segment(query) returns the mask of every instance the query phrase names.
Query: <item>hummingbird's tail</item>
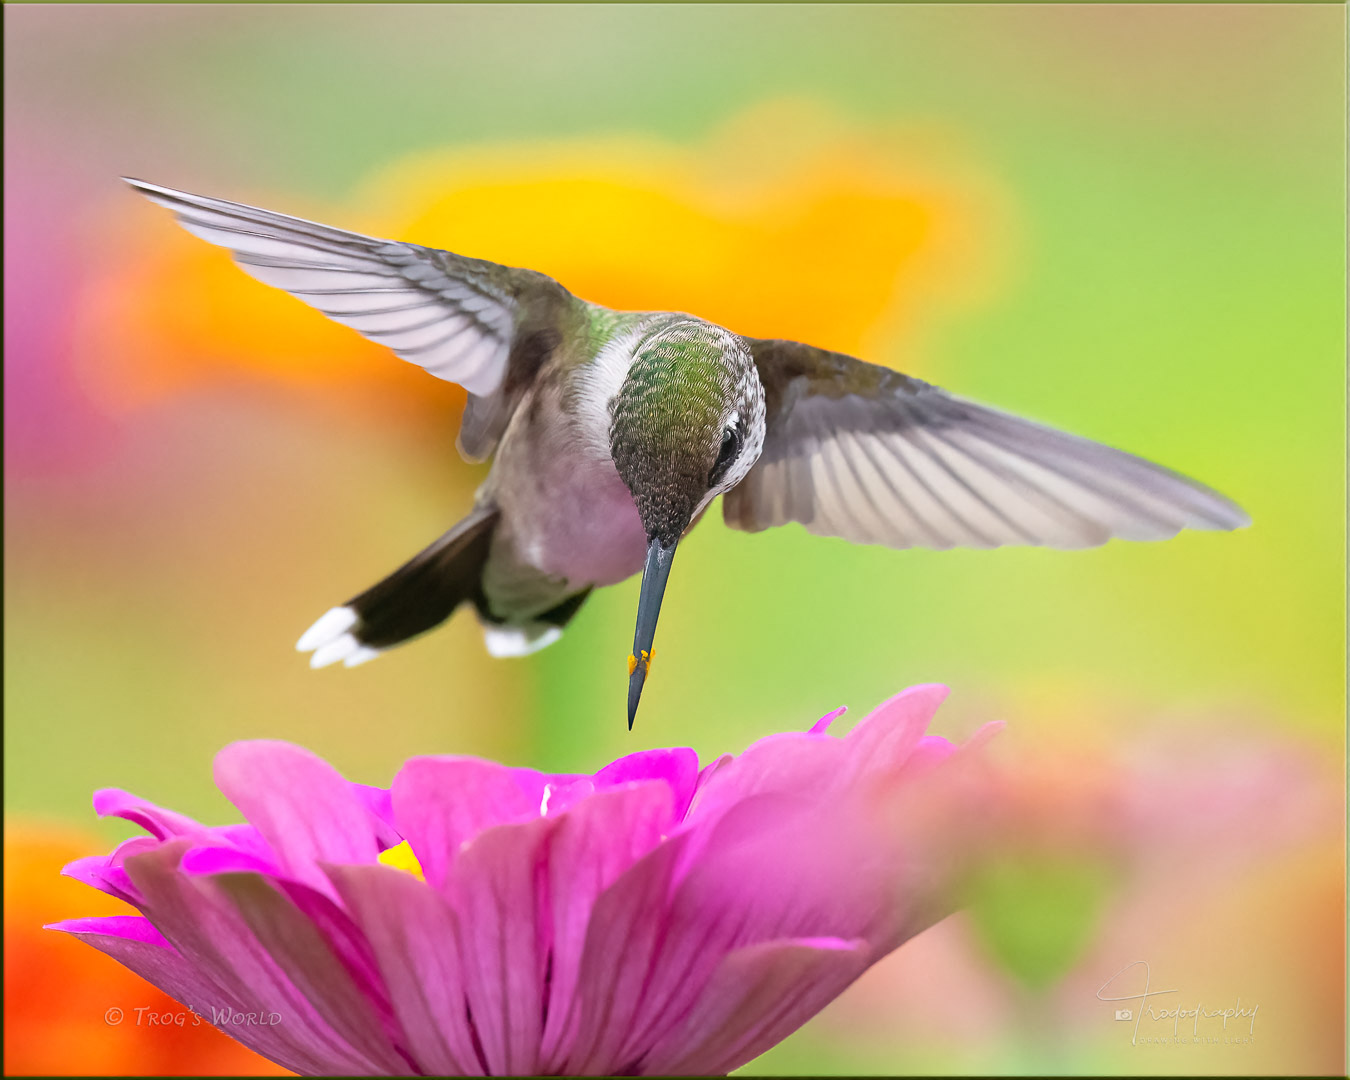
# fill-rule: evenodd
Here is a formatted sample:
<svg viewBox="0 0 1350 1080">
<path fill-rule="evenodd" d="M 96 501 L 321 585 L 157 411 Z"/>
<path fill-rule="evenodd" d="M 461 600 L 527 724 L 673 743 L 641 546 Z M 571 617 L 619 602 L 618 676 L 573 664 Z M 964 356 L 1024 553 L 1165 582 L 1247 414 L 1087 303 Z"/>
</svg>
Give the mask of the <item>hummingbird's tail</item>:
<svg viewBox="0 0 1350 1080">
<path fill-rule="evenodd" d="M 471 601 L 481 610 L 485 609 L 481 580 L 499 514 L 494 506 L 476 509 L 447 533 L 380 582 L 320 617 L 296 644 L 300 651 L 313 651 L 311 666 L 317 668 L 341 661 L 348 667 L 363 663 L 387 649 L 435 627 L 449 617 L 462 602 Z"/>
</svg>

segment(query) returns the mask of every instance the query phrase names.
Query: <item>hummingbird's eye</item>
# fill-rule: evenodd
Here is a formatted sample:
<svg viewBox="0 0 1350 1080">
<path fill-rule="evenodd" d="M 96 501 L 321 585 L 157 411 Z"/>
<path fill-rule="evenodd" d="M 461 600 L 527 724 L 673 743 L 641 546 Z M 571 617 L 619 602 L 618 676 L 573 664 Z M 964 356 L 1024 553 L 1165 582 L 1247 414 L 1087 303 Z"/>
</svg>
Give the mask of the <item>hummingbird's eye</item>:
<svg viewBox="0 0 1350 1080">
<path fill-rule="evenodd" d="M 715 487 L 723 478 L 739 454 L 742 447 L 743 439 L 739 422 L 724 430 L 718 456 L 709 476 L 709 487 Z"/>
</svg>

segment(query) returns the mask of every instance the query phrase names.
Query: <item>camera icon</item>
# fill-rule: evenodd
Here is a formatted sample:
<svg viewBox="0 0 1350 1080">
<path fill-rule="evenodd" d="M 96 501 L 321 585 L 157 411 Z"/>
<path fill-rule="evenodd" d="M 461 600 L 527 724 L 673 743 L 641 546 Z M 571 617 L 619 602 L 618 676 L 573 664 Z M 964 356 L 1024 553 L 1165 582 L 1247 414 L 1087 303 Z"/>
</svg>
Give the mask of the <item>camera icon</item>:
<svg viewBox="0 0 1350 1080">
<path fill-rule="evenodd" d="M 1133 1019 L 1132 1010 L 1128 1009 L 1116 1009 L 1114 1013 L 1115 1020 L 1120 1021 L 1129 1021 Z"/>
</svg>

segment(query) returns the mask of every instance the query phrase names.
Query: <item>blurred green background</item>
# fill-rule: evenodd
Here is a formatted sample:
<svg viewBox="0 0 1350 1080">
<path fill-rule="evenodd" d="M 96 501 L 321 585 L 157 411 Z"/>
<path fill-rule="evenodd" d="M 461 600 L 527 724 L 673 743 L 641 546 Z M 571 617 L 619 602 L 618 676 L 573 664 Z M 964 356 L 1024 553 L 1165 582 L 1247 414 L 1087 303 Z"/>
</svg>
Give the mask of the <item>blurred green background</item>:
<svg viewBox="0 0 1350 1080">
<path fill-rule="evenodd" d="M 1069 817 L 1084 805 L 1067 777 L 1171 776 L 1144 834 L 1107 815 L 1098 838 L 1052 839 L 989 880 L 979 905 L 903 949 L 751 1071 L 1339 1071 L 1343 1070 L 1345 98 L 1342 6 L 533 6 L 11 6 L 6 7 L 5 800 L 7 823 L 77 823 L 109 841 L 123 833 L 90 822 L 89 792 L 113 784 L 214 822 L 233 814 L 210 783 L 210 756 L 227 741 L 260 735 L 302 742 L 356 780 L 386 785 L 402 759 L 424 752 L 472 753 L 554 770 L 587 770 L 642 746 L 689 744 L 707 758 L 847 704 L 860 711 L 914 681 L 953 687 L 936 729 L 961 737 L 989 718 L 1010 721 L 997 751 L 1014 779 L 1048 756 L 1064 763 L 1045 786 Z M 751 536 L 726 530 L 716 509 L 683 547 L 662 614 L 658 660 L 635 733 L 622 720 L 637 580 L 595 595 L 559 644 L 526 661 L 490 661 L 471 616 L 360 669 L 312 672 L 290 646 L 315 616 L 382 576 L 463 514 L 483 473 L 454 454 L 459 393 L 249 280 L 120 185 L 123 174 L 548 271 L 586 298 L 619 306 L 684 306 L 750 335 L 802 337 L 900 367 L 960 393 L 1153 458 L 1224 491 L 1249 510 L 1251 529 L 1085 551 L 895 552 L 811 537 L 795 526 Z M 1094 991 L 1119 968 L 1144 958 L 1158 981 L 1263 1003 L 1254 1043 L 1163 1048 L 1134 1045 Z M 1237 738 L 1252 762 L 1293 761 L 1273 778 L 1234 767 L 1221 791 L 1207 786 Z M 1137 859 L 1130 844 L 1186 848 L 1186 895 L 1168 891 L 1179 870 Z M 1164 811 L 1187 800 L 1194 834 Z"/>
</svg>

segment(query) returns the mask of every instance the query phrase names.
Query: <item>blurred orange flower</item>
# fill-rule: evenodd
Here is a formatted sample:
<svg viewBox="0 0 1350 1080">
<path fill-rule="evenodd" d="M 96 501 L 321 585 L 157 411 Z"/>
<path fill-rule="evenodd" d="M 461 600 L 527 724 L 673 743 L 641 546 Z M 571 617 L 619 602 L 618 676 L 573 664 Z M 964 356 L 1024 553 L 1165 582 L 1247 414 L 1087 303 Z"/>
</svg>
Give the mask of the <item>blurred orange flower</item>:
<svg viewBox="0 0 1350 1080">
<path fill-rule="evenodd" d="M 378 172 L 346 206 L 314 204 L 284 192 L 204 191 L 379 236 L 404 239 L 549 273 L 579 296 L 620 309 L 686 310 L 748 335 L 793 338 L 887 362 L 904 361 L 897 349 L 934 312 L 982 298 L 1003 245 L 997 234 L 996 195 L 930 134 L 852 128 L 815 106 L 782 103 L 754 108 L 703 145 L 680 147 L 636 136 L 460 148 L 408 157 Z M 129 406 L 235 370 L 367 390 L 374 384 L 420 377 L 381 348 L 235 269 L 226 254 L 174 229 L 161 211 L 126 198 L 117 265 L 91 287 L 79 319 L 86 380 L 107 403 Z M 446 389 L 427 382 L 425 392 L 447 402 Z"/>
<path fill-rule="evenodd" d="M 6 824 L 4 842 L 4 1068 L 6 1075 L 102 1074 L 107 1075 L 291 1075 L 204 1022 L 196 1025 L 185 1007 L 117 963 L 65 935 L 42 929 L 43 924 L 66 917 L 132 913 L 132 908 L 109 896 L 91 893 L 85 885 L 59 875 L 62 865 L 100 846 L 98 838 L 71 830 Z"/>
</svg>

